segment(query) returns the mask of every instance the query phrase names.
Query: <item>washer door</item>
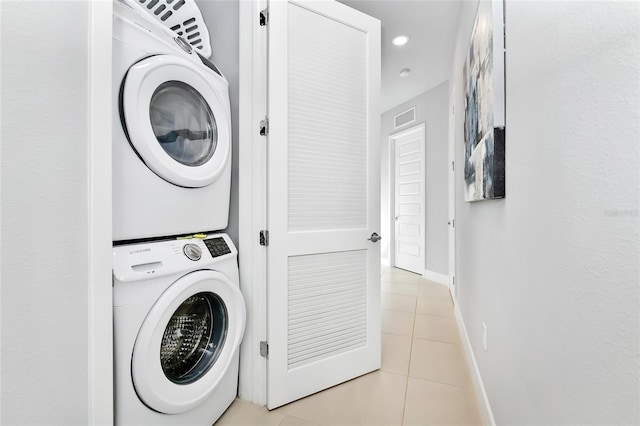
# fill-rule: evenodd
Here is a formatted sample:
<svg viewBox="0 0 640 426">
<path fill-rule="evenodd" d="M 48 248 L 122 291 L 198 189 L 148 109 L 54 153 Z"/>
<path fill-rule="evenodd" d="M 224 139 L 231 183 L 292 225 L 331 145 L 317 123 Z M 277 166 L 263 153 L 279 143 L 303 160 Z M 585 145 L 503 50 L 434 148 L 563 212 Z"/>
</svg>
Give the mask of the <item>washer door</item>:
<svg viewBox="0 0 640 426">
<path fill-rule="evenodd" d="M 184 412 L 197 406 L 215 390 L 220 380 L 227 372 L 237 351 L 244 332 L 245 320 L 245 305 L 239 289 L 224 275 L 215 271 L 208 270 L 193 272 L 179 279 L 164 292 L 151 309 L 142 325 L 135 342 L 132 357 L 132 378 L 135 389 L 142 402 L 155 411 L 168 414 Z"/>
<path fill-rule="evenodd" d="M 147 166 L 160 177 L 173 184 L 184 187 L 202 187 L 213 183 L 225 168 L 230 154 L 230 133 L 227 106 L 221 93 L 208 81 L 215 76 L 205 74 L 197 65 L 181 57 L 166 55 L 157 55 L 142 60 L 130 68 L 123 84 L 121 96 L 121 114 L 126 132 L 133 147 Z"/>
</svg>

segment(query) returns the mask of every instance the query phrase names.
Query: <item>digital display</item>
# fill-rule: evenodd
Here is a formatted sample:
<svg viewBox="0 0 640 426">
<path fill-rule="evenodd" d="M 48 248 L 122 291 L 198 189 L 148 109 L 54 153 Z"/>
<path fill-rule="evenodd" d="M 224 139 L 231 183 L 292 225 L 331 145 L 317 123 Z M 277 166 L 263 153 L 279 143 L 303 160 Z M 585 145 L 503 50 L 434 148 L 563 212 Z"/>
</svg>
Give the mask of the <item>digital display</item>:
<svg viewBox="0 0 640 426">
<path fill-rule="evenodd" d="M 219 237 L 217 238 L 207 239 L 203 241 L 213 258 L 218 257 L 226 254 L 230 254 L 232 252 L 223 238 Z"/>
</svg>

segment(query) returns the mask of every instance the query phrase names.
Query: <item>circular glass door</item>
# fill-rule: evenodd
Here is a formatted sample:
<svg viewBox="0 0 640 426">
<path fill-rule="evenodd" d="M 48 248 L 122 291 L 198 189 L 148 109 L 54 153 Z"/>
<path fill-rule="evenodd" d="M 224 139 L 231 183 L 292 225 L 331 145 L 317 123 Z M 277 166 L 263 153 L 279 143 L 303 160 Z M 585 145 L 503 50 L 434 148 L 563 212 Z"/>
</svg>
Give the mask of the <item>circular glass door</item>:
<svg viewBox="0 0 640 426">
<path fill-rule="evenodd" d="M 168 81 L 160 85 L 155 91 L 151 98 L 150 105 L 150 120 L 153 131 L 158 142 L 164 151 L 172 158 L 183 165 L 193 167 L 203 165 L 212 158 L 217 145 L 217 129 L 215 117 L 206 101 L 199 92 L 192 87 L 180 81 Z"/>
<path fill-rule="evenodd" d="M 121 115 L 131 145 L 147 167 L 161 178 L 174 185 L 190 188 L 204 187 L 213 183 L 226 167 L 230 157 L 231 141 L 228 90 L 228 85 L 222 77 L 184 58 L 167 55 L 157 55 L 142 60 L 131 67 L 126 75 L 121 94 Z"/>
<path fill-rule="evenodd" d="M 150 408 L 161 413 L 172 414 L 184 412 L 197 406 L 211 394 L 234 362 L 238 362 L 237 354 L 244 331 L 246 311 L 244 301 L 237 284 L 220 272 L 209 270 L 199 270 L 181 277 L 166 289 L 148 312 L 138 332 L 132 353 L 131 368 L 133 385 L 140 400 Z"/>
<path fill-rule="evenodd" d="M 162 337 L 159 356 L 163 372 L 168 379 L 177 384 L 186 384 L 194 382 L 204 375 L 216 361 L 220 354 L 226 338 L 228 317 L 226 306 L 220 297 L 213 293 L 199 293 L 186 299 L 172 315 Z"/>
</svg>

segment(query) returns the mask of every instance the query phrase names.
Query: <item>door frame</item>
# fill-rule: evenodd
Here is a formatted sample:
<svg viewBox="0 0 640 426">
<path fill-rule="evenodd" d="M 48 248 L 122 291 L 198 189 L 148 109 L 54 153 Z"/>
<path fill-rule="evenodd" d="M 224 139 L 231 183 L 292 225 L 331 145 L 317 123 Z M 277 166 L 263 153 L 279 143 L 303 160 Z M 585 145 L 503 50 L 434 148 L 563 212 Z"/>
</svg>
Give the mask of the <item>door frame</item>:
<svg viewBox="0 0 640 426">
<path fill-rule="evenodd" d="M 239 154 L 238 158 L 239 194 L 239 235 L 238 239 L 240 287 L 245 300 L 247 315 L 244 338 L 240 349 L 239 398 L 261 405 L 266 405 L 266 388 L 267 366 L 266 359 L 260 356 L 260 341 L 266 341 L 267 334 L 266 321 L 267 294 L 266 289 L 266 248 L 259 245 L 259 232 L 267 227 L 266 203 L 267 161 L 267 146 L 266 137 L 260 135 L 259 124 L 267 115 L 267 26 L 259 26 L 260 18 L 260 11 L 267 8 L 267 0 L 239 1 Z"/>
<path fill-rule="evenodd" d="M 455 83 L 451 83 L 449 95 L 450 102 L 448 118 L 448 197 L 448 287 L 453 299 L 457 299 L 456 264 L 456 230 L 455 226 L 456 212 L 456 180 L 455 143 L 455 99 L 456 87 Z"/>
<path fill-rule="evenodd" d="M 426 122 L 423 122 L 397 132 L 393 133 L 388 136 L 389 153 L 389 225 L 390 232 L 389 247 L 389 259 L 390 267 L 396 267 L 396 255 L 395 206 L 396 202 L 395 197 L 395 189 L 396 185 L 395 174 L 395 159 L 396 139 L 421 129 L 422 131 L 424 144 L 423 149 L 423 162 L 424 186 L 422 190 L 422 202 L 425 210 L 421 217 L 421 228 L 424 234 L 423 239 L 422 266 L 422 270 L 419 275 L 423 275 L 426 269 L 426 181 Z"/>
<path fill-rule="evenodd" d="M 112 286 L 112 106 L 112 44 L 113 6 L 111 2 L 92 0 L 90 4 L 89 21 L 89 49 L 88 149 L 87 162 L 88 184 L 88 204 L 87 208 L 88 224 L 88 364 L 88 423 L 95 425 L 113 425 L 113 348 L 112 331 L 113 327 Z"/>
</svg>

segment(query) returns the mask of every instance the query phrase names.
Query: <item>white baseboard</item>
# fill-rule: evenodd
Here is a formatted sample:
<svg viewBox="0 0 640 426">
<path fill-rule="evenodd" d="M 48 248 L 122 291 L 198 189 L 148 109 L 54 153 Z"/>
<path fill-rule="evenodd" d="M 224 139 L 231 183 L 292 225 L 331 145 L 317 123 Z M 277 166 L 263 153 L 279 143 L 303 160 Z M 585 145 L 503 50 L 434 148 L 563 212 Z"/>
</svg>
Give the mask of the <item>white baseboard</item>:
<svg viewBox="0 0 640 426">
<path fill-rule="evenodd" d="M 454 298 L 454 309 L 459 331 L 464 348 L 466 361 L 470 372 L 477 401 L 478 401 L 483 424 L 485 426 L 496 426 L 495 420 L 492 411 L 479 369 L 473 351 L 463 318 L 456 300 Z"/>
<path fill-rule="evenodd" d="M 445 285 L 449 286 L 448 285 L 449 278 L 448 275 L 442 274 L 435 272 L 427 270 L 423 270 L 422 277 L 428 280 L 436 282 Z"/>
<path fill-rule="evenodd" d="M 381 260 L 381 265 L 386 267 L 390 267 L 390 259 L 388 258 L 382 257 Z"/>
</svg>

